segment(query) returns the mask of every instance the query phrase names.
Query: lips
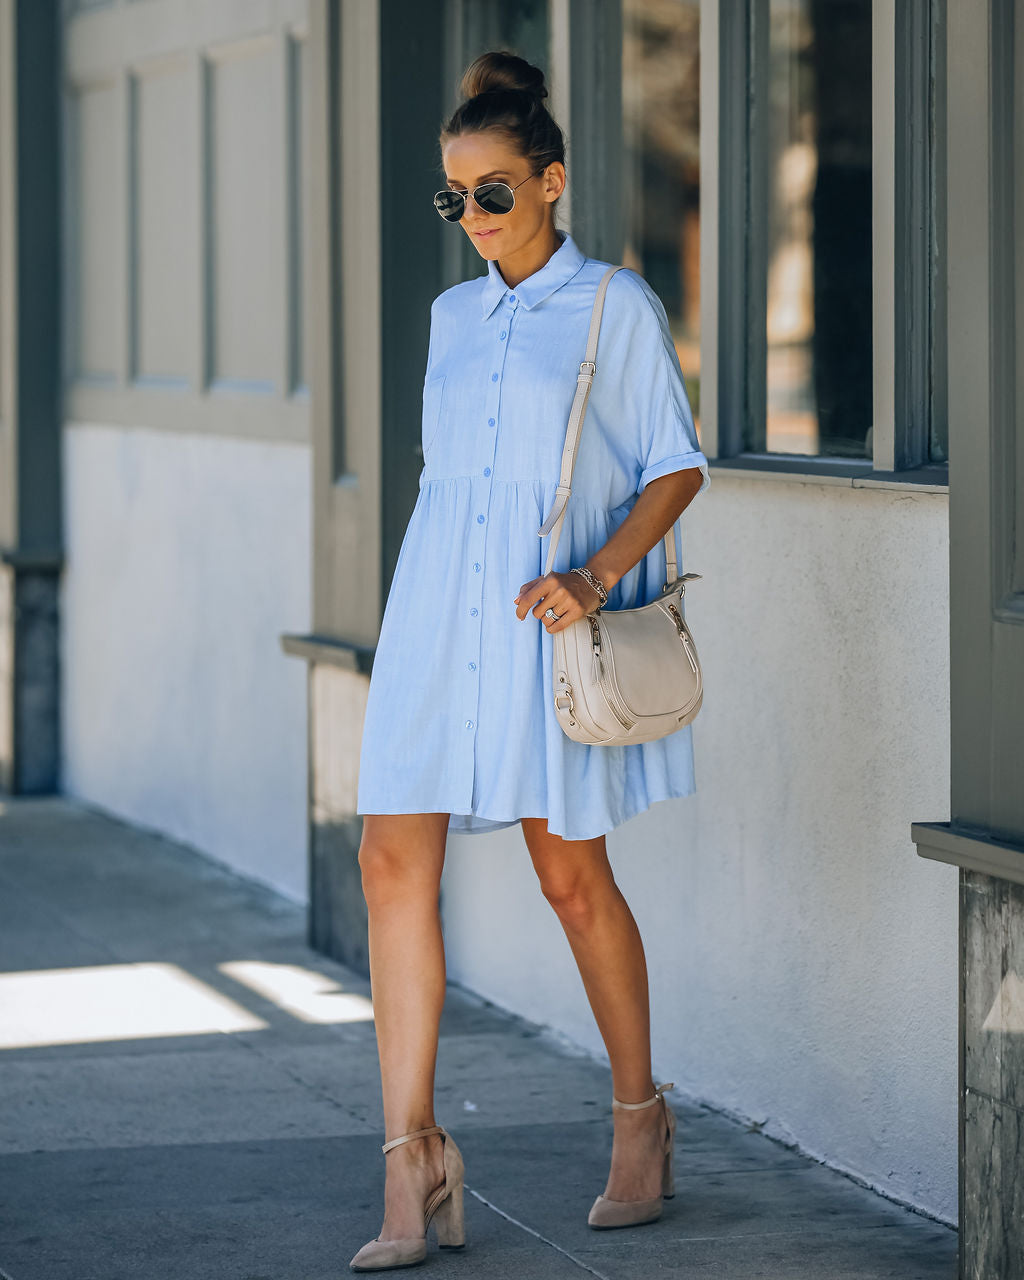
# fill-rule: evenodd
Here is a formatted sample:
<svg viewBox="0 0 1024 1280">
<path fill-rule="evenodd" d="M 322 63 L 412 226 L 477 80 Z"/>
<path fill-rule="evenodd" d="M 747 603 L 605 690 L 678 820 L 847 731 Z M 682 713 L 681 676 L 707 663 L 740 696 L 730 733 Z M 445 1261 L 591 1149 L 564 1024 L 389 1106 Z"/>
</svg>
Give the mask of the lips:
<svg viewBox="0 0 1024 1280">
<path fill-rule="evenodd" d="M 478 238 L 486 238 L 497 233 L 497 228 L 488 230 L 476 232 L 472 233 Z"/>
</svg>

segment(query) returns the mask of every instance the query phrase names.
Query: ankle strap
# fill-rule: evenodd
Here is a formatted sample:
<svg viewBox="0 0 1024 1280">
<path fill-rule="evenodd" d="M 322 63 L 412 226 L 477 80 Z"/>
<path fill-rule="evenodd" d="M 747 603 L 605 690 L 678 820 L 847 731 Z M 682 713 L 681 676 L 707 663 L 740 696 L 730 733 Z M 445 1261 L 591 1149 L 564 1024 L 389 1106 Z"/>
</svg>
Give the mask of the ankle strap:
<svg viewBox="0 0 1024 1280">
<path fill-rule="evenodd" d="M 662 1094 L 674 1088 L 674 1082 L 656 1086 L 654 1096 L 647 1100 L 637 1103 L 632 1103 L 622 1102 L 613 1096 L 613 1107 L 626 1110 L 634 1110 L 643 1109 L 651 1106 L 658 1102 L 661 1098 Z"/>
<path fill-rule="evenodd" d="M 442 1126 L 436 1125 L 405 1134 L 386 1143 L 382 1147 L 382 1151 L 386 1154 L 390 1149 L 414 1139 L 427 1136 L 434 1134 L 443 1134 L 445 1131 Z"/>
</svg>

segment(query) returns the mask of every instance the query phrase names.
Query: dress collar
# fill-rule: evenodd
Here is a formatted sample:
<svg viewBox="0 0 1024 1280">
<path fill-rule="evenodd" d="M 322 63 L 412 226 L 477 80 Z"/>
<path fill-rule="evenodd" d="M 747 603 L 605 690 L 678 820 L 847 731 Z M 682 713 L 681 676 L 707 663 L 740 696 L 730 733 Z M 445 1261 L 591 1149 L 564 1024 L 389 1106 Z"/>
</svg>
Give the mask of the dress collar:
<svg viewBox="0 0 1024 1280">
<path fill-rule="evenodd" d="M 564 231 L 555 231 L 561 241 L 560 245 L 543 266 L 511 290 L 502 277 L 495 260 L 488 260 L 487 276 L 483 277 L 482 300 L 482 318 L 486 319 L 506 293 L 514 292 L 517 298 L 527 309 L 531 309 L 576 275 L 587 259 L 570 234 Z"/>
</svg>

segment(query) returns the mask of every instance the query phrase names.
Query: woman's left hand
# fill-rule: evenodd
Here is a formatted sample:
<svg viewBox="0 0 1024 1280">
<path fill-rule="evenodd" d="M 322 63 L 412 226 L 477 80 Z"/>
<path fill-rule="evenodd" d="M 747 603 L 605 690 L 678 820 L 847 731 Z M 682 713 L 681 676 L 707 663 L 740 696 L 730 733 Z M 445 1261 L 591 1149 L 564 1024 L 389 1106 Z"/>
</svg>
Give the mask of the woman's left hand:
<svg viewBox="0 0 1024 1280">
<path fill-rule="evenodd" d="M 571 572 L 552 573 L 523 584 L 519 594 L 515 599 L 517 618 L 524 620 L 528 610 L 544 624 L 549 633 L 562 630 L 595 610 L 600 604 L 600 598 L 597 592 L 582 575 Z M 543 615 L 550 606 L 558 616 L 557 620 Z"/>
</svg>

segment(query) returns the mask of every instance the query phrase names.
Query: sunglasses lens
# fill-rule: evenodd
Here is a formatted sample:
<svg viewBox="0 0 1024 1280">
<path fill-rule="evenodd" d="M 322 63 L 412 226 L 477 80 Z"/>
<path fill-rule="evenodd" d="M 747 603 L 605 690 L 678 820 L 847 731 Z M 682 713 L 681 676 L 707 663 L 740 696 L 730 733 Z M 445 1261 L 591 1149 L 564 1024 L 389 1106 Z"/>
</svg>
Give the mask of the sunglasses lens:
<svg viewBox="0 0 1024 1280">
<path fill-rule="evenodd" d="M 481 209 L 486 213 L 499 215 L 509 213 L 514 206 L 514 194 L 512 190 L 507 184 L 499 182 L 482 184 L 474 194 L 474 198 Z"/>
<path fill-rule="evenodd" d="M 462 218 L 465 207 L 464 197 L 462 193 L 448 189 L 436 192 L 433 199 L 434 205 L 440 215 L 446 220 L 457 223 Z"/>
</svg>

